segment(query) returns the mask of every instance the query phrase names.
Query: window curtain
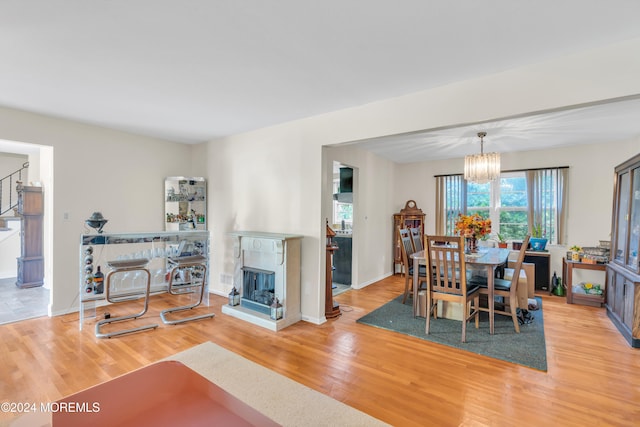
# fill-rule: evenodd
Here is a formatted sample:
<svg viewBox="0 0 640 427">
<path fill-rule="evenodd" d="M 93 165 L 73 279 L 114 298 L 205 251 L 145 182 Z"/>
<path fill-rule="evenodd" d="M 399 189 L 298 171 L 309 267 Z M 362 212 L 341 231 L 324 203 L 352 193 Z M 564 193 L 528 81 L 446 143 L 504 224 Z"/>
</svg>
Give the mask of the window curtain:
<svg viewBox="0 0 640 427">
<path fill-rule="evenodd" d="M 436 235 L 449 235 L 453 234 L 455 222 L 459 214 L 466 212 L 466 183 L 461 175 L 450 175 L 446 176 L 436 176 Z"/>
<path fill-rule="evenodd" d="M 544 236 L 550 244 L 565 244 L 566 240 L 567 207 L 567 196 L 566 187 L 568 176 L 568 168 L 555 168 L 549 169 L 530 170 L 526 171 L 528 203 L 528 224 L 529 230 L 533 230 L 534 226 L 539 225 Z"/>
<path fill-rule="evenodd" d="M 567 193 L 569 169 L 567 168 L 557 170 L 558 178 L 556 198 L 558 223 L 557 221 L 557 244 L 567 244 L 567 231 L 568 211 L 567 207 L 568 203 L 568 193 Z"/>
</svg>

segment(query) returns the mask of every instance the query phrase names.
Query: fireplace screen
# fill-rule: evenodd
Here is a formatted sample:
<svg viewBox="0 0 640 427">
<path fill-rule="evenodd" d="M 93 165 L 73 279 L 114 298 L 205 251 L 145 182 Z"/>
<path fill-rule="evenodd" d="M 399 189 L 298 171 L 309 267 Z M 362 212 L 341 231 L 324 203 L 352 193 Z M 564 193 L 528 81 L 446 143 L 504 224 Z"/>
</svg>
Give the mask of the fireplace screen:
<svg viewBox="0 0 640 427">
<path fill-rule="evenodd" d="M 271 271 L 247 267 L 243 267 L 243 283 L 241 305 L 259 312 L 266 314 L 270 314 L 270 306 L 274 299 L 275 295 L 275 272 Z"/>
</svg>

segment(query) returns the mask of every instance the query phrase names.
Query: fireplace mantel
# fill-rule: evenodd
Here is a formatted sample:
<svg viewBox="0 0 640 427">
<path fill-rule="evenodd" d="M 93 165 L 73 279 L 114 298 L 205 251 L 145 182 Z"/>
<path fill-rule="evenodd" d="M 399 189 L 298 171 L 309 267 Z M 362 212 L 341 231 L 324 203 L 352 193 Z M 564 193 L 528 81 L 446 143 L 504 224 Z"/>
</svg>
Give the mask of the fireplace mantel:
<svg viewBox="0 0 640 427">
<path fill-rule="evenodd" d="M 300 270 L 301 258 L 300 253 L 302 236 L 289 234 L 247 231 L 232 231 L 227 234 L 234 237 L 234 267 L 233 284 L 243 297 L 244 270 L 258 269 L 275 273 L 275 285 L 274 293 L 283 307 L 283 318 L 276 321 L 271 319 L 269 315 L 262 313 L 242 304 L 237 306 L 223 305 L 221 312 L 272 330 L 277 331 L 301 320 L 300 283 Z"/>
</svg>

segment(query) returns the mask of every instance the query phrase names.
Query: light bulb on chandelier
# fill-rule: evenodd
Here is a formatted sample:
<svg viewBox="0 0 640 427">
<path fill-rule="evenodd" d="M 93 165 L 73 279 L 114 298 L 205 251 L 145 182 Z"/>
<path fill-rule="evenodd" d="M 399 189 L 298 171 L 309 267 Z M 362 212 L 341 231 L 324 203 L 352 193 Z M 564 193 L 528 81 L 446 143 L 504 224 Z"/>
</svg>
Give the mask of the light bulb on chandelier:
<svg viewBox="0 0 640 427">
<path fill-rule="evenodd" d="M 465 156 L 464 175 L 464 179 L 471 182 L 482 184 L 495 180 L 500 176 L 500 154 L 495 152 L 485 154 L 483 150 L 483 139 L 488 134 L 485 132 L 478 132 L 478 137 L 480 138 L 481 148 L 480 154 Z"/>
</svg>

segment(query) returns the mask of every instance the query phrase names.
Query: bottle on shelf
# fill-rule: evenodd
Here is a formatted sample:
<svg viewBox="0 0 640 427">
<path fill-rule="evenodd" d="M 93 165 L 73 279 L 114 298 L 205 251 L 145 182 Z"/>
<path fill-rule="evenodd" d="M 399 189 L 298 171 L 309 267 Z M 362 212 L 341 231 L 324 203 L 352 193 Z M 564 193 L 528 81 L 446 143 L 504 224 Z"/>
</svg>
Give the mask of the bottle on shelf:
<svg viewBox="0 0 640 427">
<path fill-rule="evenodd" d="M 93 292 L 94 291 L 93 282 L 93 275 L 91 274 L 87 274 L 85 277 L 85 292 L 88 294 Z"/>
<path fill-rule="evenodd" d="M 101 273 L 101 268 L 102 267 L 98 266 L 93 278 L 94 290 L 95 294 L 102 294 L 104 291 L 104 276 L 102 272 Z"/>
</svg>

